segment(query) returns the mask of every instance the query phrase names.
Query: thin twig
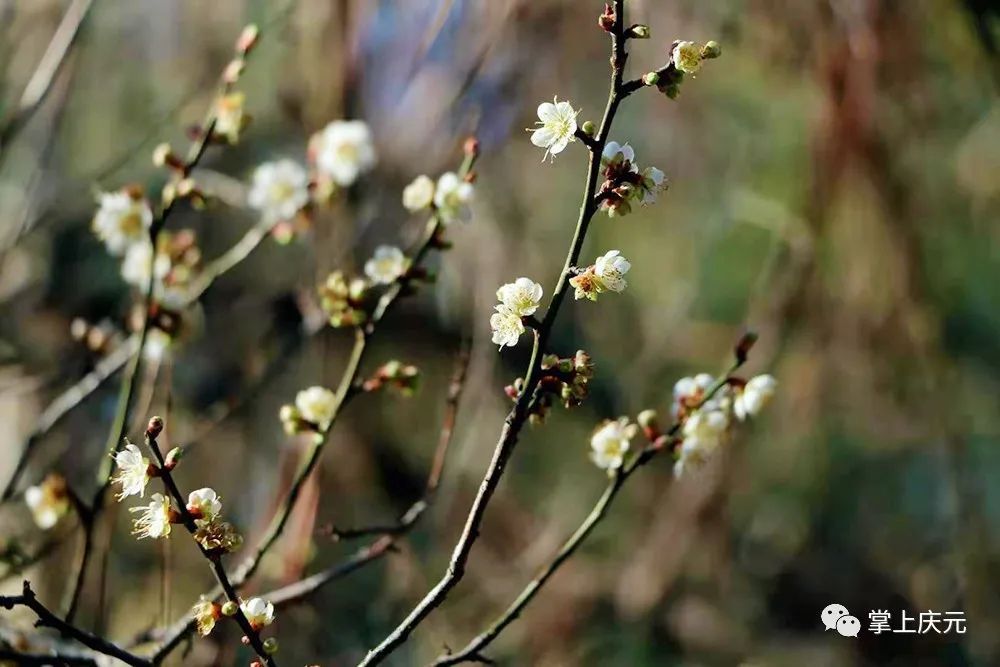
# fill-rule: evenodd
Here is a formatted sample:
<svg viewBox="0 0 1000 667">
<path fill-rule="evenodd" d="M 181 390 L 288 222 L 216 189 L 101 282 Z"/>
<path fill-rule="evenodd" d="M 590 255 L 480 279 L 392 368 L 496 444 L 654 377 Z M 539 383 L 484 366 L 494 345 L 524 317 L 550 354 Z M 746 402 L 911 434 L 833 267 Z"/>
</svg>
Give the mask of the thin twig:
<svg viewBox="0 0 1000 667">
<path fill-rule="evenodd" d="M 597 210 L 596 195 L 603 150 L 619 105 L 624 96 L 622 90 L 626 58 L 623 17 L 625 0 L 615 0 L 615 23 L 612 33 L 612 82 L 607 104 L 595 144 L 589 147 L 590 160 L 585 191 L 573 239 L 562 271 L 540 327 L 534 330 L 534 343 L 522 394 L 505 420 L 494 454 L 469 513 L 462 533 L 455 547 L 446 572 L 403 621 L 359 663 L 359 667 L 367 667 L 378 664 L 403 643 L 420 623 L 445 600 L 449 593 L 463 577 L 471 549 L 477 538 L 488 505 L 499 483 L 528 414 L 540 376 L 541 361 L 556 317 L 567 290 L 569 277 L 579 258 L 590 222 Z"/>
<path fill-rule="evenodd" d="M 30 609 L 38 618 L 38 625 L 50 627 L 58 631 L 61 635 L 75 640 L 87 647 L 99 653 L 113 657 L 133 667 L 147 667 L 151 665 L 150 661 L 135 655 L 102 638 L 83 630 L 60 618 L 53 613 L 38 600 L 28 581 L 24 580 L 22 595 L 12 596 L 0 596 L 0 607 L 7 609 L 12 609 L 16 606 L 24 606 Z"/>
<path fill-rule="evenodd" d="M 549 579 L 579 548 L 597 525 L 605 516 L 611 504 L 629 477 L 659 453 L 672 450 L 677 441 L 676 437 L 683 423 L 677 419 L 663 437 L 651 442 L 624 466 L 615 470 L 610 477 L 609 483 L 591 511 L 573 534 L 562 546 L 551 561 L 542 568 L 501 615 L 483 632 L 470 641 L 464 648 L 456 652 L 447 652 L 439 657 L 432 663 L 432 667 L 442 667 L 480 660 L 483 652 L 503 631 L 506 627 L 516 620 Z M 727 382 L 729 378 L 745 361 L 738 359 L 728 372 L 707 389 L 699 402 L 693 409 L 697 409 L 715 395 Z"/>
</svg>

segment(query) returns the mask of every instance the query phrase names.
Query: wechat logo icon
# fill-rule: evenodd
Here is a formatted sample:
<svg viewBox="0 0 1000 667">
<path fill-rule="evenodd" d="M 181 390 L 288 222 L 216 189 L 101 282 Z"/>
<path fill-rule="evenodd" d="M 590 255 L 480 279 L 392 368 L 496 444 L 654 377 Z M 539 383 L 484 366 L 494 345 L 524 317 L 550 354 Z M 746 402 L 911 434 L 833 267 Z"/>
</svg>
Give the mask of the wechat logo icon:
<svg viewBox="0 0 1000 667">
<path fill-rule="evenodd" d="M 821 620 L 826 630 L 835 630 L 844 637 L 857 637 L 861 627 L 859 619 L 851 615 L 845 606 L 835 603 L 825 607 L 821 614 Z"/>
</svg>

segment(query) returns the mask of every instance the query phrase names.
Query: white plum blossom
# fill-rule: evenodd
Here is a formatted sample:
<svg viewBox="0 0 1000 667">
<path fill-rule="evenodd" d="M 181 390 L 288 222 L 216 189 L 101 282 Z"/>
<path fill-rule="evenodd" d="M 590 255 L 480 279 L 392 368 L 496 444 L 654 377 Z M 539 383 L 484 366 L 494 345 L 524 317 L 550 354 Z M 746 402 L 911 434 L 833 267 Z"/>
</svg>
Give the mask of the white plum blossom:
<svg viewBox="0 0 1000 667">
<path fill-rule="evenodd" d="M 273 604 L 259 597 L 255 597 L 241 602 L 240 607 L 247 620 L 254 629 L 258 630 L 272 623 L 274 619 L 274 609 Z"/>
<path fill-rule="evenodd" d="M 707 410 L 703 408 L 688 417 L 684 423 L 682 443 L 678 451 L 678 458 L 675 464 L 674 471 L 676 476 L 683 475 L 685 471 L 699 467 L 705 463 L 724 441 L 729 425 L 729 419 L 723 410 Z"/>
<path fill-rule="evenodd" d="M 310 140 L 310 152 L 319 173 L 337 185 L 343 187 L 351 186 L 362 173 L 370 171 L 376 164 L 377 158 L 370 130 L 365 122 L 358 120 L 345 121 L 339 120 L 330 123 Z"/>
<path fill-rule="evenodd" d="M 49 530 L 57 524 L 60 518 L 69 511 L 69 498 L 66 488 L 65 480 L 60 476 L 53 474 L 47 477 L 40 485 L 28 487 L 25 491 L 24 500 L 30 511 L 35 524 L 42 530 Z"/>
<path fill-rule="evenodd" d="M 102 193 L 98 195 L 98 209 L 92 221 L 92 230 L 104 243 L 111 254 L 117 256 L 123 255 L 131 244 L 143 241 L 148 238 L 148 232 L 153 220 L 153 213 L 146 199 L 139 194 L 125 190 L 121 190 L 114 192 Z"/>
<path fill-rule="evenodd" d="M 624 276 L 631 268 L 630 262 L 617 250 L 611 250 L 595 261 L 594 272 L 604 290 L 620 293 L 628 286 Z"/>
<path fill-rule="evenodd" d="M 151 497 L 149 505 L 130 508 L 130 512 L 139 513 L 139 517 L 133 520 L 133 534 L 137 535 L 138 539 L 151 538 L 155 539 L 168 537 L 171 531 L 173 512 L 168 499 L 159 493 L 154 493 Z"/>
<path fill-rule="evenodd" d="M 496 306 L 496 312 L 491 316 L 490 323 L 493 333 L 491 341 L 502 349 L 505 346 L 515 347 L 520 337 L 525 331 L 525 327 L 520 316 L 503 304 Z"/>
<path fill-rule="evenodd" d="M 602 153 L 602 166 L 606 168 L 611 165 L 618 165 L 628 161 L 631 165 L 630 171 L 636 172 L 634 149 L 627 143 L 623 145 L 613 141 L 608 141 Z"/>
<path fill-rule="evenodd" d="M 367 277 L 375 284 L 389 285 L 405 274 L 409 267 L 409 260 L 397 246 L 381 245 L 376 248 L 371 258 L 365 263 L 364 270 Z"/>
<path fill-rule="evenodd" d="M 629 449 L 631 440 L 637 434 L 638 426 L 630 423 L 626 416 L 614 421 L 608 421 L 595 431 L 591 439 L 591 460 L 600 468 L 606 470 L 610 474 L 622 466 L 625 455 Z"/>
<path fill-rule="evenodd" d="M 664 188 L 665 176 L 664 172 L 655 167 L 648 167 L 642 171 L 642 179 L 639 188 L 641 196 L 641 204 L 648 205 L 655 203 L 658 193 Z"/>
<path fill-rule="evenodd" d="M 427 208 L 434 202 L 435 192 L 435 184 L 433 180 L 425 175 L 420 175 L 404 188 L 402 196 L 402 201 L 405 208 L 413 213 Z"/>
<path fill-rule="evenodd" d="M 140 241 L 129 245 L 121 264 L 121 276 L 129 284 L 141 289 L 145 289 L 149 280 L 151 266 L 156 281 L 161 281 L 170 273 L 172 266 L 170 257 L 164 253 L 156 253 L 155 262 L 153 258 L 152 245 L 147 241 Z"/>
<path fill-rule="evenodd" d="M 222 508 L 221 500 L 216 491 L 211 488 L 206 487 L 191 492 L 188 497 L 187 502 L 187 509 L 198 518 L 208 521 L 212 521 L 217 518 Z"/>
<path fill-rule="evenodd" d="M 120 501 L 129 496 L 133 495 L 143 497 L 145 488 L 149 481 L 150 461 L 144 457 L 136 444 L 128 443 L 113 456 L 118 469 L 117 474 L 112 478 L 112 482 L 120 484 L 121 488 L 116 498 Z"/>
<path fill-rule="evenodd" d="M 301 165 L 289 158 L 260 164 L 253 174 L 251 187 L 248 196 L 248 203 L 251 207 L 260 211 L 265 220 L 276 222 L 292 220 L 301 209 L 309 203 L 309 177 L 306 171 Z"/>
<path fill-rule="evenodd" d="M 325 431 L 329 427 L 336 409 L 336 396 L 333 391 L 321 386 L 314 386 L 298 392 L 295 401 L 295 406 L 301 418 L 315 425 L 321 430 Z"/>
<path fill-rule="evenodd" d="M 577 128 L 576 116 L 579 112 L 572 107 L 568 101 L 559 102 L 555 97 L 552 103 L 546 102 L 539 105 L 537 109 L 537 113 L 539 120 L 535 123 L 540 127 L 527 129 L 532 132 L 531 143 L 538 147 L 545 148 L 546 152 L 543 161 L 547 157 L 553 157 L 564 150 L 570 141 L 574 141 Z"/>
<path fill-rule="evenodd" d="M 467 221 L 471 214 L 470 205 L 472 201 L 474 192 L 473 185 L 462 179 L 454 172 L 446 172 L 439 177 L 434 194 L 434 203 L 438 211 L 441 221 L 446 224 L 456 220 Z"/>
<path fill-rule="evenodd" d="M 701 46 L 691 41 L 680 41 L 674 47 L 672 51 L 672 60 L 676 69 L 687 74 L 694 74 L 700 69 L 702 60 L 701 51 Z"/>
<path fill-rule="evenodd" d="M 497 298 L 501 304 L 519 317 L 524 317 L 532 315 L 538 310 L 543 293 L 543 289 L 540 284 L 525 277 L 520 277 L 515 282 L 502 285 L 497 291 Z"/>
<path fill-rule="evenodd" d="M 757 416 L 771 400 L 776 390 L 777 382 L 771 375 L 760 375 L 749 380 L 733 401 L 733 409 L 738 419 L 742 421 L 748 418 Z"/>
</svg>

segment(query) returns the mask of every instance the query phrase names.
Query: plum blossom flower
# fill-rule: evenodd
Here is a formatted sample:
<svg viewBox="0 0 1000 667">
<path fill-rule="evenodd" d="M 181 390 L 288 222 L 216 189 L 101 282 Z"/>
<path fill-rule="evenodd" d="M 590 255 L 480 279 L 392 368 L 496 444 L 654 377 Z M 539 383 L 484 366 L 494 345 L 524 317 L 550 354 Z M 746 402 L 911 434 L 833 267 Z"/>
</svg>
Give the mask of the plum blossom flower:
<svg viewBox="0 0 1000 667">
<path fill-rule="evenodd" d="M 520 277 L 515 282 L 502 285 L 497 291 L 497 298 L 501 304 L 519 317 L 524 317 L 532 315 L 538 310 L 543 293 L 543 289 L 540 284 L 525 277 Z"/>
<path fill-rule="evenodd" d="M 154 275 L 154 279 L 159 282 L 166 278 L 172 267 L 171 258 L 165 253 L 157 252 L 154 261 L 152 246 L 148 241 L 140 241 L 130 245 L 126 251 L 121 266 L 121 276 L 129 284 L 144 290 L 148 284 L 151 268 Z"/>
<path fill-rule="evenodd" d="M 241 602 L 240 607 L 252 627 L 256 630 L 258 630 L 272 623 L 274 619 L 274 609 L 273 604 L 259 597 L 255 597 Z"/>
<path fill-rule="evenodd" d="M 719 447 L 724 442 L 729 424 L 729 419 L 723 410 L 707 410 L 703 408 L 689 416 L 684 423 L 683 430 L 683 440 L 678 452 L 678 457 L 674 467 L 675 476 L 680 476 L 689 470 L 701 467 Z"/>
<path fill-rule="evenodd" d="M 295 401 L 295 407 L 302 419 L 315 425 L 319 430 L 324 431 L 329 427 L 336 409 L 336 396 L 333 391 L 321 386 L 314 386 L 298 392 Z"/>
<path fill-rule="evenodd" d="M 372 258 L 365 263 L 364 270 L 367 277 L 375 284 L 389 285 L 405 274 L 409 267 L 409 260 L 397 246 L 381 245 L 375 249 Z"/>
<path fill-rule="evenodd" d="M 240 135 L 250 121 L 250 117 L 245 112 L 245 93 L 237 91 L 221 97 L 216 101 L 216 117 L 213 132 L 216 136 L 225 139 L 229 144 L 234 145 L 238 143 Z"/>
<path fill-rule="evenodd" d="M 593 433 L 591 440 L 591 451 L 590 456 L 595 465 L 611 474 L 622 466 L 625 455 L 629 449 L 631 439 L 636 435 L 638 428 L 635 424 L 631 424 L 627 417 L 622 417 L 617 420 L 606 422 Z"/>
<path fill-rule="evenodd" d="M 770 375 L 760 375 L 749 380 L 733 401 L 733 410 L 738 419 L 743 421 L 750 417 L 756 417 L 772 399 L 777 387 L 777 381 Z"/>
<path fill-rule="evenodd" d="M 229 522 L 219 521 L 215 519 L 210 520 L 196 519 L 196 529 L 193 538 L 207 551 L 213 551 L 232 552 L 242 546 L 243 538 Z"/>
<path fill-rule="evenodd" d="M 580 272 L 569 281 L 570 285 L 575 288 L 574 299 L 586 298 L 595 302 L 598 295 L 606 291 L 621 292 L 628 286 L 624 276 L 631 268 L 630 262 L 622 256 L 618 250 L 612 250 L 595 260 L 595 264 Z"/>
<path fill-rule="evenodd" d="M 120 484 L 121 488 L 116 498 L 120 501 L 129 496 L 133 495 L 143 497 L 146 486 L 150 478 L 150 463 L 148 459 L 143 457 L 138 447 L 134 444 L 127 442 L 124 448 L 113 455 L 118 469 L 117 474 L 112 478 L 112 482 Z"/>
<path fill-rule="evenodd" d="M 674 47 L 672 51 L 672 60 L 676 69 L 687 74 L 694 74 L 700 69 L 702 60 L 701 47 L 693 41 L 680 41 Z"/>
<path fill-rule="evenodd" d="M 309 178 L 305 169 L 293 160 L 282 159 L 259 165 L 253 174 L 252 183 L 248 197 L 248 204 L 261 212 L 264 219 L 273 222 L 288 221 L 294 218 L 300 210 L 309 203 Z"/>
<path fill-rule="evenodd" d="M 45 478 L 40 485 L 27 487 L 24 497 L 25 502 L 31 512 L 35 524 L 42 530 L 49 530 L 57 524 L 60 518 L 69 511 L 69 496 L 64 478 L 57 474 L 52 473 Z"/>
<path fill-rule="evenodd" d="M 615 141 L 608 141 L 602 153 L 602 167 L 606 169 L 610 166 L 617 166 L 622 165 L 627 162 L 631 165 L 629 171 L 636 172 L 634 149 L 627 143 L 622 145 Z"/>
<path fill-rule="evenodd" d="M 595 261 L 594 272 L 604 290 L 620 293 L 628 286 L 624 276 L 631 268 L 630 262 L 617 250 L 611 250 Z"/>
<path fill-rule="evenodd" d="M 420 175 L 404 188 L 402 197 L 402 201 L 405 208 L 413 213 L 427 208 L 434 202 L 435 192 L 435 184 L 433 180 L 425 175 Z"/>
<path fill-rule="evenodd" d="M 551 158 L 565 149 L 569 142 L 574 141 L 577 128 L 576 116 L 580 113 L 572 107 L 568 101 L 559 102 L 555 97 L 552 103 L 546 102 L 539 105 L 537 109 L 537 113 L 539 120 L 535 123 L 540 127 L 527 129 L 532 132 L 531 141 L 535 146 L 547 149 L 544 158 Z"/>
<path fill-rule="evenodd" d="M 212 521 L 218 516 L 221 511 L 222 507 L 221 501 L 216 491 L 211 488 L 206 487 L 191 492 L 188 497 L 187 502 L 187 510 L 196 517 L 208 521 Z"/>
<path fill-rule="evenodd" d="M 656 167 L 648 167 L 643 170 L 640 184 L 638 189 L 641 196 L 641 204 L 648 205 L 655 203 L 658 193 L 665 188 L 665 173 Z"/>
<path fill-rule="evenodd" d="M 98 209 L 92 221 L 92 230 L 104 242 L 111 255 L 122 256 L 130 245 L 146 239 L 153 220 L 153 213 L 147 201 L 137 189 L 125 189 L 113 192 L 98 194 Z"/>
<path fill-rule="evenodd" d="M 330 123 L 310 140 L 310 153 L 320 175 L 328 179 L 338 186 L 345 187 L 352 185 L 362 173 L 370 171 L 376 164 L 377 158 L 370 130 L 365 122 L 358 120 L 345 121 L 339 120 Z"/>
<path fill-rule="evenodd" d="M 204 637 L 209 635 L 215 626 L 221 615 L 221 608 L 218 604 L 202 595 L 199 602 L 194 605 L 192 609 L 192 615 L 195 620 L 198 634 Z"/>
<path fill-rule="evenodd" d="M 496 312 L 491 316 L 490 323 L 493 332 L 492 342 L 502 348 L 506 346 L 514 347 L 525 330 L 522 317 L 503 304 L 496 306 Z"/>
<path fill-rule="evenodd" d="M 434 202 L 442 222 L 447 224 L 455 220 L 467 221 L 471 215 L 470 205 L 473 199 L 474 191 L 473 185 L 462 179 L 454 172 L 446 172 L 439 177 L 434 195 Z"/>
<path fill-rule="evenodd" d="M 130 512 L 139 514 L 138 518 L 133 519 L 133 534 L 137 535 L 138 539 L 151 538 L 155 539 L 168 537 L 171 531 L 171 525 L 175 515 L 168 499 L 159 493 L 154 493 L 151 497 L 149 505 L 130 508 Z"/>
</svg>

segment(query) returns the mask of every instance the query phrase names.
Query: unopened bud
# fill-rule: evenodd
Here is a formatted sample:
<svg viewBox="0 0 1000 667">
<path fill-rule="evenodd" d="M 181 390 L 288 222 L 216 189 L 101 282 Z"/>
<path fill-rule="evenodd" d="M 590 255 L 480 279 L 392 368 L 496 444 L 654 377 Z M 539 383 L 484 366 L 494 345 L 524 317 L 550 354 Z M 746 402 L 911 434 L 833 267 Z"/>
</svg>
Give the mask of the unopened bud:
<svg viewBox="0 0 1000 667">
<path fill-rule="evenodd" d="M 246 63 L 242 58 L 238 57 L 232 60 L 226 67 L 223 73 L 223 80 L 228 84 L 233 84 L 237 82 L 244 71 Z"/>
<path fill-rule="evenodd" d="M 146 430 L 146 436 L 153 440 L 157 438 L 164 428 L 164 420 L 158 416 L 153 416 L 149 421 Z"/>
<path fill-rule="evenodd" d="M 656 72 L 647 72 L 642 78 L 643 83 L 647 86 L 653 86 L 657 84 L 660 80 L 660 75 Z"/>
<path fill-rule="evenodd" d="M 237 40 L 236 45 L 236 50 L 240 53 L 245 55 L 251 51 L 258 41 L 260 33 L 258 26 L 255 24 L 248 24 L 243 30 Z"/>
<path fill-rule="evenodd" d="M 650 37 L 651 33 L 649 26 L 642 24 L 636 24 L 629 28 L 625 35 L 629 38 L 636 39 L 647 39 Z"/>
<path fill-rule="evenodd" d="M 230 600 L 221 605 L 221 613 L 225 616 L 231 617 L 235 615 L 239 608 L 236 602 Z"/>
<path fill-rule="evenodd" d="M 269 654 L 273 654 L 276 653 L 279 647 L 278 640 L 273 637 L 268 637 L 263 643 L 263 647 L 265 652 Z"/>
<path fill-rule="evenodd" d="M 181 460 L 184 450 L 179 447 L 175 447 L 167 453 L 164 462 L 164 467 L 168 470 L 173 470 Z"/>
<path fill-rule="evenodd" d="M 595 136 L 596 132 L 596 125 L 591 121 L 589 120 L 584 122 L 581 128 L 582 132 L 588 136 L 591 137 Z"/>
<path fill-rule="evenodd" d="M 470 136 L 464 141 L 463 150 L 466 155 L 472 157 L 478 157 L 480 150 L 480 144 L 478 139 L 474 136 Z"/>
<path fill-rule="evenodd" d="M 172 149 L 169 143 L 161 143 L 153 150 L 152 158 L 154 165 L 160 167 L 168 166 L 174 169 L 180 169 L 184 166 L 182 161 L 177 155 L 173 153 Z"/>
<path fill-rule="evenodd" d="M 658 420 L 658 415 L 656 411 L 651 409 L 647 409 L 639 413 L 637 417 L 637 422 L 642 429 L 646 431 L 659 431 Z"/>
<path fill-rule="evenodd" d="M 612 32 L 614 29 L 616 19 L 614 10 L 611 4 L 606 3 L 604 11 L 599 17 L 598 24 L 601 28 L 607 32 Z"/>
<path fill-rule="evenodd" d="M 721 46 L 716 40 L 711 40 L 704 45 L 701 51 L 701 57 L 704 59 L 714 59 L 721 56 Z"/>
<path fill-rule="evenodd" d="M 749 352 L 752 348 L 758 339 L 758 335 L 754 331 L 749 331 L 744 333 L 734 348 L 734 354 L 738 363 L 742 364 L 746 362 Z"/>
</svg>

